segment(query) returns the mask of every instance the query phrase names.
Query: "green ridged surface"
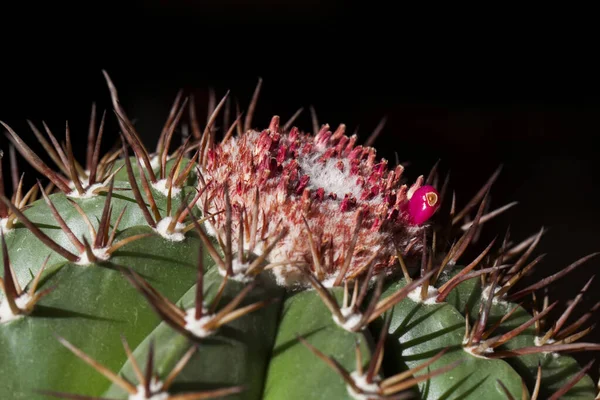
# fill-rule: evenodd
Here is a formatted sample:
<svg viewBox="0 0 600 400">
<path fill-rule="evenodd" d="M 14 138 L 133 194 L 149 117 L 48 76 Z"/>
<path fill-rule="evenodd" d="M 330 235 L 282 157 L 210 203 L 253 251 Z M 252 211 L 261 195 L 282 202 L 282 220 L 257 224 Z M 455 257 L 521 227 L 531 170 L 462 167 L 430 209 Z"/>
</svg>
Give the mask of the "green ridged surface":
<svg viewBox="0 0 600 400">
<path fill-rule="evenodd" d="M 47 399 L 31 392 L 35 390 L 56 390 L 91 395 L 99 395 L 109 386 L 109 382 L 60 343 L 54 335 L 60 335 L 89 355 L 117 372 L 127 358 L 120 341 L 120 334 L 125 335 L 132 347 L 138 345 L 161 321 L 145 300 L 123 276 L 121 272 L 110 264 L 82 266 L 65 263 L 49 268 L 46 272 L 40 289 L 55 286 L 55 290 L 39 302 L 33 315 L 0 325 L 0 374 L 2 381 L 0 388 L 0 399 Z M 168 242 L 159 236 L 151 236 L 125 246 L 112 258 L 111 263 L 128 266 L 146 278 L 155 288 L 172 301 L 179 299 L 195 282 L 198 248 L 200 240 L 191 236 L 181 243 Z M 149 228 L 132 228 L 122 232 L 121 237 L 149 231 Z"/>
<path fill-rule="evenodd" d="M 66 261 L 61 255 L 53 251 L 39 240 L 26 226 L 18 222 L 13 230 L 6 232 L 5 237 L 9 251 L 10 260 L 20 285 L 26 285 L 42 266 L 46 258 L 50 255 L 48 265 Z M 111 203 L 113 210 L 111 217 L 111 227 L 113 226 L 123 208 L 128 207 L 118 227 L 118 231 L 137 226 L 146 226 L 147 222 L 137 204 L 129 184 L 122 182 L 115 182 L 115 189 L 112 196 Z M 72 253 L 78 255 L 78 251 L 57 223 L 44 199 L 38 199 L 23 214 L 54 241 Z M 67 199 L 61 192 L 48 196 L 63 219 L 79 240 L 85 237 L 91 244 L 91 238 L 88 226 L 74 206 Z M 106 199 L 106 192 L 87 199 L 71 199 L 79 204 L 96 230 L 102 214 Z M 178 195 L 173 196 L 171 208 L 173 214 L 181 204 L 181 202 L 189 193 L 193 197 L 196 190 L 192 187 L 184 187 Z M 162 217 L 166 216 L 167 206 L 166 196 L 152 189 L 153 196 Z M 147 198 L 140 185 L 140 192 L 148 205 Z M 5 296 L 0 292 L 0 299 Z"/>
<path fill-rule="evenodd" d="M 443 349 L 448 348 L 447 352 L 439 359 L 429 366 L 428 370 L 432 371 L 455 362 L 462 362 L 450 371 L 419 384 L 419 389 L 422 399 L 478 399 L 485 393 L 485 399 L 506 399 L 506 395 L 495 380 L 502 380 L 516 399 L 521 397 L 521 379 L 509 364 L 501 360 L 488 360 L 473 356 L 462 349 L 462 342 L 465 330 L 465 321 L 461 314 L 450 304 L 429 304 L 418 303 L 406 298 L 392 308 L 386 351 L 385 366 L 388 375 L 400 372 L 409 368 L 413 368 L 427 361 Z M 392 285 L 384 292 L 384 296 L 389 296 L 406 285 L 404 280 Z M 417 376 L 426 372 L 422 370 Z"/>
<path fill-rule="evenodd" d="M 198 342 L 197 350 L 171 388 L 174 393 L 179 392 L 208 390 L 241 385 L 246 386 L 244 392 L 237 395 L 227 396 L 227 399 L 260 399 L 266 369 L 275 336 L 281 303 L 277 301 L 229 323 L 207 338 Z M 156 371 L 164 379 L 194 342 L 163 322 L 135 349 L 133 354 L 141 366 L 145 367 L 150 343 L 154 342 L 155 349 Z M 239 307 L 243 307 L 264 300 L 281 298 L 284 292 L 265 276 L 261 276 L 259 280 L 260 284 L 246 297 Z M 204 277 L 205 303 L 210 305 L 223 279 L 216 269 L 212 267 Z M 226 285 L 217 311 L 226 305 L 246 284 L 230 280 Z M 176 304 L 186 309 L 194 307 L 196 288 L 195 284 Z M 113 398 L 124 398 L 125 393 L 114 384 L 104 395 Z M 127 362 L 121 370 L 125 376 L 136 382 L 131 363 Z"/>
<path fill-rule="evenodd" d="M 332 356 L 349 372 L 356 370 L 355 343 L 359 339 L 365 367 L 370 358 L 370 336 L 362 333 L 352 333 L 341 328 L 333 321 L 331 313 L 315 291 L 305 291 L 289 296 L 285 301 L 271 360 L 269 364 L 263 399 L 268 400 L 286 399 L 290 400 L 313 399 L 317 400 L 336 399 L 351 399 L 347 392 L 346 385 L 340 376 L 321 360 L 314 355 L 306 346 L 297 341 L 297 335 L 304 337 L 307 341 L 326 355 Z M 337 298 L 341 298 L 340 291 L 336 290 Z"/>
<path fill-rule="evenodd" d="M 566 355 L 554 355 L 541 353 L 508 358 L 507 360 L 523 378 L 529 387 L 533 387 L 537 375 L 538 361 L 542 367 L 542 382 L 540 392 L 541 399 L 551 395 L 564 385 L 582 368 L 573 357 Z M 474 279 L 462 283 L 456 288 L 447 300 L 464 313 L 465 307 L 467 305 L 472 322 L 477 316 L 481 300 L 481 285 L 480 280 Z M 597 389 L 592 379 L 587 374 L 567 393 L 560 398 L 567 400 L 586 400 L 595 398 Z M 507 350 L 535 346 L 535 329 L 533 324 L 517 337 L 504 344 L 499 350 Z M 525 310 L 520 305 L 510 318 L 497 329 L 496 334 L 506 333 L 534 317 Z M 488 325 L 489 327 L 514 308 L 516 304 L 505 302 L 492 303 Z M 565 308 L 566 304 L 556 304 L 560 308 Z"/>
</svg>

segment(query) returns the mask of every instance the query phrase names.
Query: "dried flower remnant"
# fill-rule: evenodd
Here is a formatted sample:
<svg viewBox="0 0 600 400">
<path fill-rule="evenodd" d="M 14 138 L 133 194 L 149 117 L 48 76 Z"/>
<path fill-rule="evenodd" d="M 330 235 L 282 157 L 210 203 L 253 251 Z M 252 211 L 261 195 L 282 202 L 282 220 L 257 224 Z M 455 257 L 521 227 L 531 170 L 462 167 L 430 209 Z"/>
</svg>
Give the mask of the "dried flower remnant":
<svg viewBox="0 0 600 400">
<path fill-rule="evenodd" d="M 286 261 L 304 261 L 312 265 L 312 271 L 318 279 L 330 286 L 338 286 L 365 273 L 367 265 L 375 258 L 375 275 L 382 271 L 391 271 L 396 261 L 396 248 L 408 256 L 419 255 L 425 224 L 439 206 L 437 191 L 431 186 L 423 186 L 423 176 L 419 177 L 410 187 L 400 181 L 404 167 L 399 165 L 390 170 L 385 159 L 377 160 L 375 149 L 356 145 L 357 135 L 346 136 L 344 124 L 333 132 L 325 124 L 316 135 L 303 133 L 294 127 L 288 133 L 279 128 L 279 117 L 274 116 L 268 129 L 262 131 L 250 130 L 239 136 L 210 147 L 202 166 L 200 178 L 203 194 L 197 205 L 208 215 L 226 209 L 226 196 L 230 199 L 232 212 L 228 213 L 235 232 L 243 224 L 245 249 L 260 254 L 263 249 L 284 225 L 290 232 L 272 251 L 268 258 L 271 263 L 282 262 L 280 266 L 272 269 L 281 285 L 306 283 L 301 272 Z M 226 235 L 228 223 L 226 215 L 220 214 L 208 221 L 208 230 L 220 240 Z"/>
</svg>

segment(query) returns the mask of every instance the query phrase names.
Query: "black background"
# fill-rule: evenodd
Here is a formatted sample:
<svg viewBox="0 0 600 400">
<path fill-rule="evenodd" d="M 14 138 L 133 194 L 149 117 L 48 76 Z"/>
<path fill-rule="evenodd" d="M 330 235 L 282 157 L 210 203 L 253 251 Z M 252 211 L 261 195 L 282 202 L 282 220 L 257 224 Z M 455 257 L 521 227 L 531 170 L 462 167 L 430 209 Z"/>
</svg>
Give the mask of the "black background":
<svg viewBox="0 0 600 400">
<path fill-rule="evenodd" d="M 600 101 L 594 40 L 595 26 L 584 20 L 585 9 L 571 14 L 559 9 L 551 18 L 537 10 L 525 13 L 522 9 L 460 10 L 414 10 L 372 1 L 360 6 L 342 2 L 309 0 L 244 2 L 228 1 L 149 1 L 142 3 L 85 2 L 80 6 L 20 4 L 18 8 L 3 6 L 0 57 L 0 119 L 11 125 L 37 151 L 41 152 L 26 124 L 26 118 L 40 125 L 43 119 L 58 134 L 69 119 L 76 149 L 83 152 L 91 103 L 95 100 L 101 109 L 108 109 L 110 139 L 116 139 L 116 126 L 101 68 L 108 71 L 118 88 L 126 111 L 135 119 L 147 143 L 153 145 L 179 88 L 196 95 L 199 111 L 205 108 L 208 87 L 213 87 L 220 98 L 229 88 L 245 107 L 260 75 L 265 81 L 254 123 L 255 127 L 265 127 L 273 113 L 285 120 L 300 107 L 315 106 L 321 123 L 346 124 L 350 133 L 357 127 L 363 141 L 384 115 L 389 119 L 376 145 L 380 155 L 394 163 L 396 151 L 401 161 L 411 161 L 405 175 L 411 180 L 427 172 L 439 158 L 442 171 L 451 171 L 451 183 L 462 205 L 476 192 L 500 163 L 505 167 L 491 194 L 493 208 L 517 199 L 520 205 L 486 226 L 480 247 L 510 226 L 514 239 L 524 238 L 544 227 L 549 228 L 536 253 L 549 253 L 528 283 L 557 271 L 584 255 L 600 250 L 597 232 L 600 213 L 597 205 L 599 176 L 595 138 L 599 131 Z M 553 286 L 551 297 L 564 301 L 573 297 L 600 265 L 600 258 L 593 259 Z M 587 310 L 599 297 L 600 282 L 595 281 L 579 311 Z M 296 123 L 308 130 L 311 126 L 307 111 Z M 20 160 L 31 184 L 35 177 Z M 577 356 L 583 362 L 595 357 L 592 353 Z M 600 342 L 598 331 L 588 337 L 590 341 Z M 7 150 L 7 140 L 1 137 L 0 149 Z"/>
</svg>

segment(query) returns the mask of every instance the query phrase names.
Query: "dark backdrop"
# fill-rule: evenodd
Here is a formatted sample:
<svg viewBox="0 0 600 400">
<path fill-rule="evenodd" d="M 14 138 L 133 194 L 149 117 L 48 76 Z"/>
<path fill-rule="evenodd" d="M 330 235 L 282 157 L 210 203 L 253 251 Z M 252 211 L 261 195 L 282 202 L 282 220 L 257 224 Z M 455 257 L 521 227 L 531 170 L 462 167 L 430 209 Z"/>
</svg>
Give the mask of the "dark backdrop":
<svg viewBox="0 0 600 400">
<path fill-rule="evenodd" d="M 376 144 L 384 158 L 412 162 L 405 173 L 412 179 L 426 172 L 440 158 L 442 171 L 450 171 L 460 205 L 473 195 L 500 163 L 505 167 L 491 194 L 494 208 L 516 199 L 521 203 L 500 219 L 488 224 L 481 245 L 510 226 L 515 238 L 524 238 L 543 226 L 549 228 L 536 253 L 549 253 L 529 282 L 557 271 L 582 256 L 600 250 L 597 230 L 600 214 L 597 204 L 600 173 L 594 140 L 600 127 L 600 109 L 593 46 L 586 47 L 587 25 L 576 18 L 572 29 L 565 14 L 557 19 L 545 19 L 536 14 L 507 21 L 500 10 L 459 18 L 444 13 L 436 16 L 429 10 L 396 9 L 374 1 L 358 6 L 332 1 L 241 2 L 229 1 L 149 1 L 142 3 L 85 2 L 83 6 L 36 6 L 32 4 L 3 8 L 0 73 L 0 117 L 32 144 L 33 137 L 24 121 L 28 118 L 40 125 L 43 119 L 58 133 L 69 119 L 76 149 L 83 151 L 91 102 L 96 101 L 101 109 L 109 107 L 109 96 L 100 69 L 107 69 L 118 87 L 124 107 L 135 118 L 146 141 L 153 144 L 178 89 L 197 94 L 199 110 L 206 104 L 207 89 L 212 86 L 220 98 L 229 88 L 242 104 L 247 104 L 259 76 L 265 80 L 254 125 L 264 127 L 274 113 L 286 119 L 299 107 L 315 106 L 321 122 L 347 124 L 350 132 L 358 127 L 363 141 L 385 114 L 389 120 Z M 553 287 L 551 295 L 564 301 L 575 296 L 585 280 L 600 267 L 600 258 L 590 261 Z M 581 311 L 599 300 L 600 282 L 594 282 Z M 297 122 L 307 129 L 311 126 L 307 112 Z M 116 138 L 114 116 L 109 113 L 109 132 Z M 584 362 L 594 356 L 585 353 L 578 358 Z M 6 138 L 1 137 L 0 148 L 7 150 Z M 597 331 L 588 338 L 600 342 Z"/>
</svg>

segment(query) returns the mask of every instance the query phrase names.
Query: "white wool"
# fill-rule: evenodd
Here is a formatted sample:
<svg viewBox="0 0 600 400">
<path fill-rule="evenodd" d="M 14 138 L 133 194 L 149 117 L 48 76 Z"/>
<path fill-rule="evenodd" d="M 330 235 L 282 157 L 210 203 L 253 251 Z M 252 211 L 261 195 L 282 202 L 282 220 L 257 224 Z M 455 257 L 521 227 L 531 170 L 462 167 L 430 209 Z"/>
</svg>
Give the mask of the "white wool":
<svg viewBox="0 0 600 400">
<path fill-rule="evenodd" d="M 491 354 L 494 352 L 493 348 L 486 348 L 481 355 L 480 350 L 478 350 L 478 345 L 468 346 L 464 346 L 466 343 L 466 341 L 463 341 L 463 350 L 468 353 L 475 357 L 483 359 L 489 358 L 484 355 L 487 354 Z"/>
<path fill-rule="evenodd" d="M 232 260 L 232 267 L 233 275 L 229 276 L 229 279 L 240 282 L 249 282 L 253 280 L 253 276 L 247 276 L 246 273 L 251 264 L 248 262 L 242 263 L 236 258 Z M 218 271 L 221 276 L 227 276 L 227 269 L 218 268 Z"/>
<path fill-rule="evenodd" d="M 307 188 L 314 190 L 321 188 L 325 189 L 326 195 L 332 192 L 336 194 L 339 201 L 341 201 L 347 193 L 351 193 L 358 200 L 361 194 L 361 186 L 357 184 L 358 176 L 350 175 L 350 164 L 348 159 L 342 159 L 344 166 L 343 172 L 335 165 L 341 160 L 337 158 L 331 158 L 327 160 L 325 164 L 317 160 L 323 153 L 317 153 L 309 157 L 304 156 L 298 158 L 298 163 L 304 174 L 310 176 Z"/>
<path fill-rule="evenodd" d="M 76 190 L 78 189 L 74 189 L 66 195 L 71 198 L 84 199 L 88 199 L 96 196 L 98 194 L 93 192 L 102 187 L 103 187 L 103 183 L 97 183 L 88 187 L 87 186 L 87 180 L 84 180 L 82 185 L 85 189 L 83 194 L 81 194 Z M 71 182 L 69 185 L 70 187 L 75 188 L 74 184 Z"/>
<path fill-rule="evenodd" d="M 353 398 L 357 400 L 367 400 L 371 399 L 380 398 L 380 397 L 377 393 L 379 389 L 379 386 L 375 378 L 372 383 L 368 383 L 366 379 L 366 375 L 360 375 L 357 371 L 351 372 L 351 377 L 355 385 L 360 389 L 361 393 L 357 393 L 351 386 L 347 385 L 347 391 L 349 395 Z"/>
<path fill-rule="evenodd" d="M 0 322 L 5 323 L 19 318 L 23 316 L 23 314 L 14 314 L 11 309 L 9 305 L 8 301 L 5 300 L 0 303 Z M 15 299 L 15 304 L 19 310 L 24 310 L 31 299 L 30 295 L 28 293 L 24 293 Z"/>
<path fill-rule="evenodd" d="M 169 192 L 169 187 L 167 187 L 167 179 L 161 179 L 156 182 L 151 184 L 154 189 L 159 192 L 165 196 L 168 196 Z M 180 187 L 176 187 L 172 185 L 171 188 L 171 196 L 174 196 L 179 194 L 181 190 L 181 188 Z"/>
<path fill-rule="evenodd" d="M 4 234 L 5 234 L 12 230 L 8 228 L 8 218 L 0 218 L 0 227 L 2 230 Z"/>
<path fill-rule="evenodd" d="M 348 331 L 352 331 L 358 327 L 363 317 L 363 315 L 359 312 L 354 312 L 353 307 L 344 307 L 340 310 L 343 317 L 344 317 L 344 321 L 340 321 L 338 317 L 333 313 L 332 317 L 335 323 L 339 326 Z"/>
<path fill-rule="evenodd" d="M 495 290 L 494 291 L 494 297 L 492 301 L 493 305 L 501 305 L 507 307 L 509 305 L 505 299 L 497 296 L 495 296 L 501 289 L 501 287 L 496 286 Z M 487 285 L 482 292 L 481 298 L 484 303 L 487 302 L 491 293 L 491 285 Z"/>
<path fill-rule="evenodd" d="M 182 241 L 186 238 L 183 232 L 182 232 L 186 225 L 178 222 L 177 222 L 173 231 L 169 233 L 168 228 L 173 218 L 169 216 L 160 220 L 157 225 L 153 230 L 159 234 L 165 239 L 177 242 Z"/>
<path fill-rule="evenodd" d="M 157 380 L 153 377 L 150 383 L 150 397 L 145 396 L 145 388 L 141 384 L 137 386 L 137 393 L 129 395 L 128 400 L 168 400 L 169 396 L 167 392 L 162 391 L 163 386 L 162 382 Z"/>
<path fill-rule="evenodd" d="M 185 329 L 197 337 L 204 338 L 212 335 L 216 331 L 210 330 L 205 328 L 205 325 L 213 319 L 214 314 L 208 314 L 208 310 L 203 307 L 203 315 L 200 319 L 196 320 L 195 317 L 195 306 L 186 311 L 186 314 L 184 318 L 186 323 L 185 325 Z"/>
<path fill-rule="evenodd" d="M 96 258 L 105 261 L 109 259 L 110 258 L 110 254 L 108 252 L 108 248 L 104 247 L 106 248 L 92 248 L 92 252 Z M 76 262 L 76 264 L 81 265 L 87 265 L 91 263 L 91 262 L 86 251 L 83 251 L 79 256 L 79 261 Z"/>
<path fill-rule="evenodd" d="M 436 288 L 430 285 L 429 285 L 427 289 L 427 294 L 425 299 L 421 299 L 421 294 L 422 286 L 417 287 L 410 292 L 409 291 L 408 297 L 413 301 L 417 303 L 422 303 L 428 305 L 437 304 L 437 298 L 438 292 Z"/>
</svg>

